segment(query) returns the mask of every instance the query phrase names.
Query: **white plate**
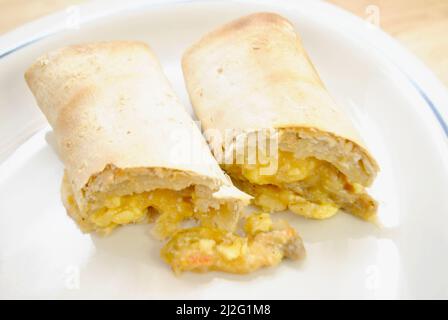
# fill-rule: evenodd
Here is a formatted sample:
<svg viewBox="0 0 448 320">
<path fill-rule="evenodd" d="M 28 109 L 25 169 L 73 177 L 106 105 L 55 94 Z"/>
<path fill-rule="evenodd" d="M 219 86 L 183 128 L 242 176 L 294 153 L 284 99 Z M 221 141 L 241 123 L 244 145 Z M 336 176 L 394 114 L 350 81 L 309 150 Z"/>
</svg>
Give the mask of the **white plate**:
<svg viewBox="0 0 448 320">
<path fill-rule="evenodd" d="M 414 58 L 383 33 L 333 6 L 321 2 L 255 1 L 165 2 L 161 4 L 145 1 L 108 1 L 96 2 L 39 20 L 0 38 L 0 121 L 1 155 L 6 159 L 0 166 L 0 298 L 7 298 L 254 298 L 448 298 L 448 167 L 447 128 L 444 121 L 448 99 L 442 85 Z M 23 80 L 23 72 L 34 59 L 44 52 L 68 44 L 105 39 L 138 39 L 148 42 L 158 55 L 178 94 L 189 108 L 179 63 L 182 52 L 203 34 L 226 21 L 255 11 L 274 11 L 289 17 L 303 37 L 304 43 L 328 88 L 341 105 L 346 106 L 382 169 L 371 193 L 380 201 L 379 213 L 385 227 L 381 229 L 344 214 L 323 222 L 306 220 L 292 215 L 287 215 L 304 239 L 309 254 L 303 263 L 287 262 L 276 268 L 262 270 L 246 277 L 214 273 L 204 275 L 190 274 L 175 277 L 159 257 L 160 244 L 151 239 L 148 226 L 123 227 L 105 239 L 81 234 L 66 214 L 60 201 L 59 188 L 63 167 L 52 148 L 48 126 L 37 130 L 45 124 Z M 70 29 L 79 15 L 81 24 L 80 29 Z"/>
</svg>

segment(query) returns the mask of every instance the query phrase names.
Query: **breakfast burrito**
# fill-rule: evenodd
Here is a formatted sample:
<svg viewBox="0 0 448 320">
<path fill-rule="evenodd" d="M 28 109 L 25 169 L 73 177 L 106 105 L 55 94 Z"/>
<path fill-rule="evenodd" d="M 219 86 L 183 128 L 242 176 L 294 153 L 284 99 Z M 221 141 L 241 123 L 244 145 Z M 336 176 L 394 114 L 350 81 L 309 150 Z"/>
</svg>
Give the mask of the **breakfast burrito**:
<svg viewBox="0 0 448 320">
<path fill-rule="evenodd" d="M 157 234 L 165 238 L 176 232 L 182 222 L 191 219 L 215 227 L 232 230 L 238 220 L 241 209 L 249 201 L 249 196 L 235 188 L 224 174 L 211 153 L 197 126 L 179 102 L 163 73 L 157 59 L 146 45 L 138 42 L 104 42 L 92 44 L 66 47 L 44 55 L 27 70 L 25 77 L 40 107 L 53 129 L 59 155 L 65 167 L 62 189 L 63 202 L 69 214 L 85 232 L 95 231 L 101 234 L 107 234 L 117 226 L 134 223 L 156 221 Z"/>
<path fill-rule="evenodd" d="M 270 13 L 258 13 L 244 17 L 225 25 L 204 37 L 185 52 L 182 62 L 183 71 L 191 102 L 213 152 L 238 187 L 253 196 L 253 203 L 265 210 L 272 212 L 288 209 L 297 214 L 308 218 L 323 219 L 331 217 L 340 209 L 367 220 L 375 219 L 378 204 L 364 189 L 371 185 L 379 169 L 377 164 L 362 141 L 346 113 L 333 101 L 318 75 L 291 23 L 279 15 Z"/>
<path fill-rule="evenodd" d="M 139 42 L 113 41 L 66 47 L 49 53 L 37 60 L 26 72 L 25 78 L 41 109 L 53 129 L 59 155 L 65 166 L 65 172 L 62 183 L 62 198 L 67 211 L 83 231 L 107 234 L 118 226 L 137 223 L 154 222 L 155 235 L 168 241 L 162 252 L 163 258 L 178 272 L 187 270 L 196 271 L 219 270 L 229 272 L 244 273 L 279 263 L 284 258 L 297 258 L 303 256 L 303 245 L 295 230 L 284 224 L 267 223 L 262 219 L 246 217 L 252 227 L 245 235 L 237 234 L 236 228 L 244 206 L 249 203 L 250 196 L 238 190 L 218 165 L 198 127 L 178 100 L 165 76 L 157 59 L 147 45 Z M 253 258 L 266 252 L 260 249 L 267 241 L 271 250 L 265 257 Z"/>
</svg>

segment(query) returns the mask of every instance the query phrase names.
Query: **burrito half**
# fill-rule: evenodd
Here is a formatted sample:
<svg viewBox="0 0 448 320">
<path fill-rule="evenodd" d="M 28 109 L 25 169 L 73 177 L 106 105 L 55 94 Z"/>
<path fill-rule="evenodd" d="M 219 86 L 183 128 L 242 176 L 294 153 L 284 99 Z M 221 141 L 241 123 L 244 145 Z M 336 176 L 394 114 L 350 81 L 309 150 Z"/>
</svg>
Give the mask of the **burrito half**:
<svg viewBox="0 0 448 320">
<path fill-rule="evenodd" d="M 25 76 L 40 108 L 52 126 L 59 154 L 65 166 L 65 173 L 62 184 L 63 202 L 69 214 L 85 232 L 95 231 L 104 235 L 120 225 L 157 220 L 156 231 L 162 237 L 168 237 L 177 231 L 182 221 L 192 219 L 207 225 L 233 231 L 242 207 L 248 202 L 249 196 L 235 188 L 222 171 L 210 152 L 205 141 L 196 125 L 178 100 L 164 75 L 156 58 L 145 44 L 125 41 L 96 43 L 63 48 L 44 55 L 28 69 Z"/>
<path fill-rule="evenodd" d="M 366 148 L 346 113 L 335 104 L 319 77 L 291 23 L 281 16 L 271 13 L 257 13 L 236 20 L 207 35 L 187 50 L 183 57 L 182 65 L 189 96 L 212 150 L 238 187 L 254 196 L 253 203 L 271 212 L 289 209 L 295 213 L 309 218 L 322 219 L 331 217 L 340 209 L 367 220 L 374 219 L 377 209 L 377 202 L 368 195 L 365 188 L 371 185 L 379 169 L 377 164 Z M 251 149 L 250 141 L 255 141 L 255 148 Z"/>
</svg>

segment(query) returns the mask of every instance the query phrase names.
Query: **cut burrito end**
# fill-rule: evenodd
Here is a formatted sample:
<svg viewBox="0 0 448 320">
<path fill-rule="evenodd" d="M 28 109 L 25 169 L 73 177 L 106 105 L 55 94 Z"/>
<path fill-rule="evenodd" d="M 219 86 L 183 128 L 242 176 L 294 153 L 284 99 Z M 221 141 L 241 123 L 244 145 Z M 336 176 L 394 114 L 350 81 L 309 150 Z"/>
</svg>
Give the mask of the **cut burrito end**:
<svg viewBox="0 0 448 320">
<path fill-rule="evenodd" d="M 278 152 L 263 161 L 248 163 L 223 163 L 223 167 L 229 174 L 237 186 L 254 196 L 253 203 L 268 211 L 279 211 L 287 209 L 309 218 L 322 219 L 329 218 L 341 209 L 367 220 L 374 220 L 378 204 L 366 193 L 365 188 L 371 185 L 378 171 L 378 165 L 368 152 L 345 110 L 336 104 L 323 84 L 291 22 L 276 13 L 255 13 L 230 22 L 205 36 L 185 52 L 182 62 L 183 71 L 191 102 L 205 132 L 215 131 L 227 138 L 229 131 L 235 131 L 234 140 L 241 133 L 246 134 L 275 129 L 278 133 Z M 236 148 L 223 139 L 209 139 L 209 143 L 215 154 L 230 153 Z M 277 171 L 266 174 L 265 168 L 278 163 Z"/>
<path fill-rule="evenodd" d="M 77 223 L 84 232 L 96 232 L 104 236 L 120 225 L 155 222 L 155 235 L 161 239 L 168 238 L 178 231 L 184 222 L 195 221 L 205 226 L 224 229 L 230 231 L 234 230 L 239 219 L 242 208 L 248 204 L 250 198 L 232 186 L 227 186 L 216 189 L 217 182 L 197 175 L 180 171 L 160 168 L 137 168 L 124 170 L 108 165 L 101 173 L 91 178 L 86 186 L 81 191 L 81 197 L 77 200 L 66 173 L 63 177 L 62 187 L 62 198 L 68 213 Z M 220 197 L 221 189 L 227 189 L 228 197 Z"/>
<path fill-rule="evenodd" d="M 315 129 L 303 128 L 284 128 L 278 130 L 278 148 L 276 154 L 268 156 L 262 155 L 259 150 L 256 163 L 224 164 L 223 168 L 228 172 L 236 185 L 254 197 L 253 203 L 265 210 L 271 212 L 289 210 L 304 217 L 316 219 L 325 219 L 333 216 L 341 209 L 365 220 L 375 220 L 377 208 L 377 202 L 366 193 L 365 187 L 369 186 L 377 173 L 378 169 L 376 162 L 363 148 L 350 141 Z"/>
</svg>

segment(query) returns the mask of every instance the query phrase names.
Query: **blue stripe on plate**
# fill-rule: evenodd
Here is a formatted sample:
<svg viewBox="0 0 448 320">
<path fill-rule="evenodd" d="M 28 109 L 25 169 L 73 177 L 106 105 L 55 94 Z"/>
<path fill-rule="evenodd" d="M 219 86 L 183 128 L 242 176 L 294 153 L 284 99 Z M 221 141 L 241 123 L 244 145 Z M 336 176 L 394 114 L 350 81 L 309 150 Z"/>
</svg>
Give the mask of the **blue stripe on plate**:
<svg viewBox="0 0 448 320">
<path fill-rule="evenodd" d="M 407 78 L 413 86 L 419 93 L 425 101 L 432 111 L 442 128 L 445 133 L 445 134 L 448 138 L 448 124 L 447 124 L 435 105 L 432 101 L 419 85 L 411 78 L 407 75 L 405 74 Z"/>
<path fill-rule="evenodd" d="M 5 52 L 1 54 L 0 55 L 0 59 L 1 59 L 15 52 L 32 44 L 50 36 L 54 34 L 49 34 L 39 37 L 35 38 L 16 47 Z"/>
</svg>

